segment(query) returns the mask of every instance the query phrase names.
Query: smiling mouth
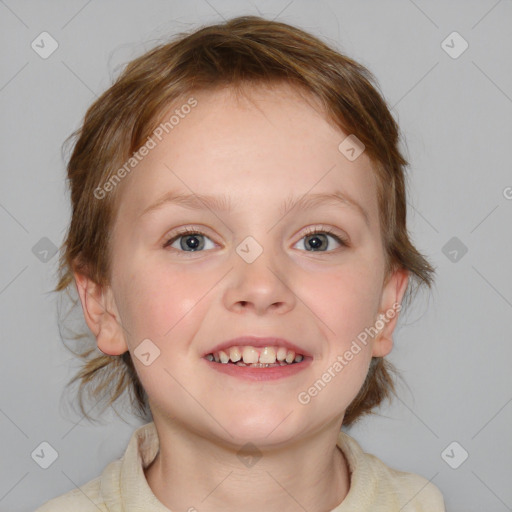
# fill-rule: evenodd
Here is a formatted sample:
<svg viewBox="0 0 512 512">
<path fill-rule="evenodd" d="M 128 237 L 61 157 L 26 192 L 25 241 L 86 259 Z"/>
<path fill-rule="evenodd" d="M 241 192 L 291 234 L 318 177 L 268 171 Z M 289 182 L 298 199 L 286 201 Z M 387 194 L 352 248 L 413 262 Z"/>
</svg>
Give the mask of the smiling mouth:
<svg viewBox="0 0 512 512">
<path fill-rule="evenodd" d="M 234 346 L 227 349 L 205 355 L 205 359 L 215 363 L 224 364 L 228 364 L 245 367 L 262 368 L 267 368 L 293 365 L 303 361 L 304 356 L 296 352 L 285 347 L 271 346 L 260 348 L 249 346 Z"/>
</svg>

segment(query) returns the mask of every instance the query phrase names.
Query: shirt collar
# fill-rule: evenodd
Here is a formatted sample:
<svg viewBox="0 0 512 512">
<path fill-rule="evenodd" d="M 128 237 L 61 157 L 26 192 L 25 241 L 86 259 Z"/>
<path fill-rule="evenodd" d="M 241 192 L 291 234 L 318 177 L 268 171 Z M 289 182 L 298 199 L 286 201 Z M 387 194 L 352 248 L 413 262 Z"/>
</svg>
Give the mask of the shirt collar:
<svg viewBox="0 0 512 512">
<path fill-rule="evenodd" d="M 155 458 L 159 449 L 159 439 L 154 422 L 150 422 L 138 428 L 134 431 L 122 458 L 111 463 L 105 468 L 101 478 L 101 493 L 110 512 L 140 512 L 150 510 L 154 512 L 169 512 L 168 508 L 161 503 L 154 494 L 145 477 L 144 470 Z M 376 479 L 367 458 L 372 456 L 363 452 L 357 441 L 341 430 L 338 437 L 337 445 L 343 453 L 348 464 L 351 482 L 349 492 L 343 502 L 330 512 L 343 512 L 357 510 L 365 510 L 365 506 L 370 506 L 373 502 L 372 497 L 375 493 Z"/>
</svg>

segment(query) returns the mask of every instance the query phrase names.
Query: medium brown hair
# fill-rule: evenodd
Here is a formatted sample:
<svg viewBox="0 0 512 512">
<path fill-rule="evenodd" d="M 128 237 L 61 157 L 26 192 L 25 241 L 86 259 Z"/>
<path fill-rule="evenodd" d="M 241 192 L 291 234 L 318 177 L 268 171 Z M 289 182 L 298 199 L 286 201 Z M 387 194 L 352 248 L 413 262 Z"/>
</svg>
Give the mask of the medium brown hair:
<svg viewBox="0 0 512 512">
<path fill-rule="evenodd" d="M 99 200 L 94 192 L 139 149 L 153 132 L 170 105 L 195 91 L 227 86 L 239 91 L 245 84 L 276 85 L 287 83 L 315 98 L 323 108 L 326 118 L 347 134 L 354 134 L 365 146 L 365 152 L 371 160 L 375 171 L 382 240 L 386 258 L 386 276 L 398 268 L 408 269 L 410 278 L 405 300 L 410 297 L 412 284 L 432 286 L 434 269 L 412 244 L 406 226 L 406 195 L 405 168 L 408 163 L 399 150 L 399 129 L 380 93 L 374 77 L 367 69 L 315 37 L 290 25 L 253 16 L 244 16 L 182 34 L 128 63 L 113 85 L 96 100 L 87 111 L 82 126 L 67 139 L 76 139 L 67 168 L 72 207 L 71 223 L 61 249 L 58 284 L 55 291 L 68 290 L 73 282 L 73 271 L 84 274 L 103 287 L 109 284 L 111 257 L 110 235 L 123 186 L 118 186 Z M 78 337 L 87 348 L 77 355 L 83 360 L 80 370 L 68 384 L 80 381 L 78 395 L 81 412 L 91 421 L 82 399 L 85 392 L 96 402 L 103 396 L 110 407 L 128 389 L 133 410 L 143 418 L 150 414 L 147 396 L 137 375 L 129 352 L 115 356 L 99 354 L 95 341 L 83 335 Z M 387 360 L 373 357 L 363 387 L 346 411 L 343 424 L 348 426 L 395 393 L 393 374 L 399 375 Z"/>
</svg>

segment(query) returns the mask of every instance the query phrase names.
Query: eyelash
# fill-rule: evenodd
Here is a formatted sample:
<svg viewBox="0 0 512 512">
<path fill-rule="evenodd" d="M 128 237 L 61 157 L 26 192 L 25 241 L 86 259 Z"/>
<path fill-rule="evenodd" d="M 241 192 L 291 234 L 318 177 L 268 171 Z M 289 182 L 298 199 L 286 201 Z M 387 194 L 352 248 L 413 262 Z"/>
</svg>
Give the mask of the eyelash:
<svg viewBox="0 0 512 512">
<path fill-rule="evenodd" d="M 322 234 L 326 234 L 334 238 L 341 245 L 345 247 L 349 247 L 348 239 L 340 235 L 335 233 L 331 228 L 325 228 L 307 228 L 306 232 L 302 235 L 301 239 L 312 235 L 320 233 Z"/>
<path fill-rule="evenodd" d="M 330 228 L 320 227 L 322 228 L 308 228 L 301 238 L 301 239 L 319 233 L 328 235 L 334 238 L 341 246 L 346 248 L 351 246 L 350 245 L 347 238 L 337 234 Z M 199 230 L 187 227 L 175 233 L 163 243 L 163 248 L 169 247 L 175 240 L 188 235 L 201 235 L 209 238 L 207 234 Z M 197 252 L 195 251 L 183 251 L 172 248 L 179 256 Z M 329 251 L 313 251 L 321 254 L 325 252 L 328 254 L 334 252 L 333 250 Z M 203 250 L 198 252 L 204 252 Z"/>
</svg>

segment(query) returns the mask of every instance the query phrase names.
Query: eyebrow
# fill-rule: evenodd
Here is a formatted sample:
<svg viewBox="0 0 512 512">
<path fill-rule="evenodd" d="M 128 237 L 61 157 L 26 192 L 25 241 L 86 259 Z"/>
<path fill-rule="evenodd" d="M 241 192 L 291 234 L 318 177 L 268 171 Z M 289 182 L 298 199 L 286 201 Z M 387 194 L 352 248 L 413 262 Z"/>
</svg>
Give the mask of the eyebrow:
<svg viewBox="0 0 512 512">
<path fill-rule="evenodd" d="M 169 191 L 158 199 L 156 202 L 146 207 L 140 215 L 140 217 L 159 209 L 168 204 L 175 204 L 182 207 L 193 210 L 200 210 L 206 208 L 218 212 L 232 212 L 232 205 L 228 197 L 224 195 L 217 196 L 208 194 L 181 193 L 174 191 Z M 340 191 L 335 191 L 331 193 L 308 193 L 298 198 L 291 196 L 285 199 L 281 206 L 279 214 L 283 216 L 294 208 L 305 209 L 311 209 L 319 206 L 323 204 L 338 206 L 342 204 L 350 207 L 362 216 L 367 226 L 370 226 L 369 214 L 365 208 L 347 194 Z"/>
</svg>

